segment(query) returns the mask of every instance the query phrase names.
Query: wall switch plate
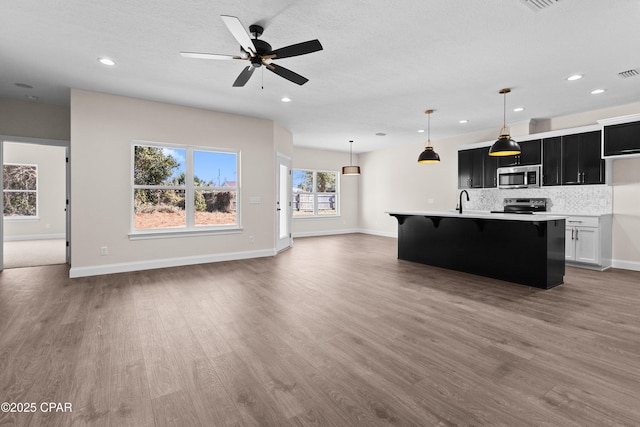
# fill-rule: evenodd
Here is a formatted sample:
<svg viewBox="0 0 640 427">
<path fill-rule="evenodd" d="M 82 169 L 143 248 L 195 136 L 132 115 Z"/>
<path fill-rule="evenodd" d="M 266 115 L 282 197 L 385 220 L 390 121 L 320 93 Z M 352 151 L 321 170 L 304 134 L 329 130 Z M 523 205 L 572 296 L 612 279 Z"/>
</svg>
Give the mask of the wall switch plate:
<svg viewBox="0 0 640 427">
<path fill-rule="evenodd" d="M 100 254 L 101 256 L 105 256 L 108 255 L 108 247 L 104 246 L 102 247 L 100 247 Z"/>
</svg>

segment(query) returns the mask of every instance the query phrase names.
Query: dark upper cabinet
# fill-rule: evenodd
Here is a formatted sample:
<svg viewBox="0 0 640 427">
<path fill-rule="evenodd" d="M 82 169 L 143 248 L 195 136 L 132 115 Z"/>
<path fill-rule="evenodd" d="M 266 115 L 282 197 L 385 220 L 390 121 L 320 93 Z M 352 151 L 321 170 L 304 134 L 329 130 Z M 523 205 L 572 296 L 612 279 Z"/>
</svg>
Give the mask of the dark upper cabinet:
<svg viewBox="0 0 640 427">
<path fill-rule="evenodd" d="M 497 187 L 497 173 L 498 161 L 499 157 L 491 156 L 488 155 L 488 149 L 485 149 L 484 160 L 484 171 L 483 188 L 493 188 Z"/>
<path fill-rule="evenodd" d="M 521 149 L 521 154 L 513 156 L 500 157 L 498 161 L 498 167 L 504 167 L 522 165 L 537 165 L 541 163 L 541 140 L 534 140 L 519 142 Z"/>
<path fill-rule="evenodd" d="M 471 188 L 472 167 L 473 169 L 471 150 L 462 150 L 458 152 L 458 188 Z"/>
<path fill-rule="evenodd" d="M 596 131 L 582 134 L 581 155 L 581 162 L 582 184 L 601 184 L 605 183 L 605 161 L 601 157 L 601 131 Z"/>
<path fill-rule="evenodd" d="M 477 148 L 479 149 L 462 150 L 458 152 L 458 188 L 483 188 L 484 168 L 484 157 L 488 155 L 488 148 Z"/>
<path fill-rule="evenodd" d="M 562 184 L 566 185 L 585 184 L 601 184 L 605 182 L 605 164 L 603 159 L 601 159 L 601 135 L 600 131 L 593 131 L 584 133 L 562 136 L 562 159 L 561 168 Z"/>
<path fill-rule="evenodd" d="M 640 153 L 640 122 L 632 122 L 606 126 L 604 129 L 604 148 L 603 153 L 605 157 L 611 156 L 630 155 Z"/>
<path fill-rule="evenodd" d="M 542 163 L 542 184 L 545 186 L 550 186 L 561 185 L 562 182 L 561 177 L 562 137 L 554 137 L 552 138 L 545 138 L 542 143 L 543 148 Z"/>
</svg>

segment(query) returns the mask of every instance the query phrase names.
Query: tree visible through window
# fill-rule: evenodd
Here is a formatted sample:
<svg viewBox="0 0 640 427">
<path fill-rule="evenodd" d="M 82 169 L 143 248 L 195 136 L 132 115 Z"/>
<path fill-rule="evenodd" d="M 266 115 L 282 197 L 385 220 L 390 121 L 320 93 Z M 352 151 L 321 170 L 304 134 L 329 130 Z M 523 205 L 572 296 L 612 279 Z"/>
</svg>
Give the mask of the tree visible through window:
<svg viewBox="0 0 640 427">
<path fill-rule="evenodd" d="M 338 172 L 332 171 L 293 170 L 293 193 L 292 197 L 293 213 L 294 217 L 333 216 L 338 215 Z"/>
<path fill-rule="evenodd" d="M 225 227 L 238 225 L 238 213 L 237 209 L 238 187 L 237 183 L 238 153 L 200 149 L 189 147 L 169 147 L 149 145 L 134 145 L 133 188 L 134 230 L 181 228 L 188 229 L 205 227 Z"/>
<path fill-rule="evenodd" d="M 37 165 L 19 164 L 3 164 L 3 194 L 4 208 L 3 213 L 4 217 L 33 217 L 37 216 Z"/>
</svg>

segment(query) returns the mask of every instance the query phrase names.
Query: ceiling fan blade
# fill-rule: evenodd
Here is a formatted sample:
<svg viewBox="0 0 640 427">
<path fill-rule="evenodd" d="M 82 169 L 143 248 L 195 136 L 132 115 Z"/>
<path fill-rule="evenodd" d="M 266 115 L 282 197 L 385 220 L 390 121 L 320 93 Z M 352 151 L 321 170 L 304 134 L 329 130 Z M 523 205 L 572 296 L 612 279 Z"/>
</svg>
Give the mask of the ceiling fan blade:
<svg viewBox="0 0 640 427">
<path fill-rule="evenodd" d="M 249 35 L 238 18 L 233 16 L 221 15 L 223 21 L 227 27 L 234 37 L 245 51 L 251 54 L 252 57 L 255 56 L 255 47 Z"/>
<path fill-rule="evenodd" d="M 308 79 L 286 68 L 271 63 L 269 64 L 265 64 L 269 70 L 282 77 L 286 79 L 299 85 L 302 85 L 309 81 Z"/>
<path fill-rule="evenodd" d="M 243 87 L 248 81 L 252 75 L 255 69 L 251 64 L 244 69 L 233 83 L 233 87 Z"/>
<path fill-rule="evenodd" d="M 227 60 L 236 59 L 244 59 L 239 56 L 225 55 L 215 54 L 210 53 L 188 52 L 179 52 L 181 56 L 188 58 L 205 59 Z"/>
<path fill-rule="evenodd" d="M 312 40 L 292 45 L 277 49 L 271 52 L 274 59 L 279 58 L 284 58 L 302 55 L 322 50 L 323 48 L 319 40 L 315 39 L 316 40 Z"/>
</svg>

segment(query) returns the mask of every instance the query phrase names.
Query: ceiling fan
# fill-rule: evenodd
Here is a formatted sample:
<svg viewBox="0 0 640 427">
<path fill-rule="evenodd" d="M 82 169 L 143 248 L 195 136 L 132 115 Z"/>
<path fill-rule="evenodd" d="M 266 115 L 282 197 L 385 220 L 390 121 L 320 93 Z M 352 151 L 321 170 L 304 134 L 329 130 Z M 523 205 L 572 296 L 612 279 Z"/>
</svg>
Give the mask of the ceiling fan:
<svg viewBox="0 0 640 427">
<path fill-rule="evenodd" d="M 242 87 L 248 82 L 255 69 L 264 65 L 267 69 L 284 78 L 299 85 L 305 84 L 308 79 L 288 69 L 266 61 L 302 55 L 322 50 L 322 45 L 317 39 L 295 44 L 274 50 L 266 41 L 258 39 L 265 29 L 261 26 L 256 24 L 250 26 L 249 31 L 254 36 L 252 40 L 238 18 L 233 16 L 221 15 L 223 21 L 241 47 L 241 55 L 222 55 L 209 53 L 189 52 L 179 52 L 183 57 L 203 59 L 234 60 L 247 60 L 251 63 L 243 70 L 233 83 L 233 87 Z"/>
</svg>

